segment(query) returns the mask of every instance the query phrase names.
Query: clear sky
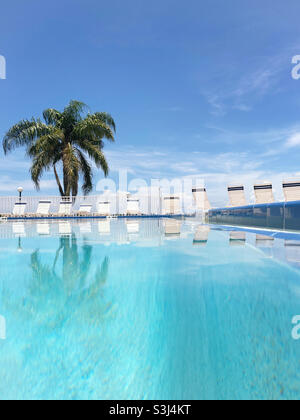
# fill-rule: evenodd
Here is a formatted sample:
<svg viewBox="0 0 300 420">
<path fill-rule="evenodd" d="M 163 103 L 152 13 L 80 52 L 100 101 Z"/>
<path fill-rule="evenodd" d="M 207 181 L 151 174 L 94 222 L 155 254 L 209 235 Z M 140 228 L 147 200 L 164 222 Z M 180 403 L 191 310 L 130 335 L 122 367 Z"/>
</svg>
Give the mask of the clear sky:
<svg viewBox="0 0 300 420">
<path fill-rule="evenodd" d="M 127 168 L 132 176 L 141 178 L 199 176 L 205 179 L 211 200 L 215 205 L 224 203 L 227 183 L 244 181 L 249 192 L 252 183 L 258 180 L 273 180 L 277 196 L 281 199 L 280 180 L 300 175 L 300 81 L 292 78 L 292 57 L 300 54 L 300 0 L 185 0 L 109 0 L 53 0 L 49 2 L 38 0 L 12 0 L 1 5 L 0 54 L 7 59 L 7 80 L 0 80 L 0 129 L 1 139 L 8 128 L 21 119 L 41 115 L 42 110 L 49 107 L 63 108 L 71 98 L 85 101 L 93 111 L 108 111 L 114 116 L 118 126 L 117 143 L 105 149 L 114 177 L 118 169 Z M 0 194 L 12 195 L 19 184 L 24 186 L 27 192 L 33 193 L 34 189 L 29 177 L 29 162 L 25 159 L 23 149 L 5 158 L 1 149 L 0 156 Z M 42 184 L 42 194 L 57 193 L 51 173 Z M 102 177 L 98 172 L 95 181 Z"/>
</svg>

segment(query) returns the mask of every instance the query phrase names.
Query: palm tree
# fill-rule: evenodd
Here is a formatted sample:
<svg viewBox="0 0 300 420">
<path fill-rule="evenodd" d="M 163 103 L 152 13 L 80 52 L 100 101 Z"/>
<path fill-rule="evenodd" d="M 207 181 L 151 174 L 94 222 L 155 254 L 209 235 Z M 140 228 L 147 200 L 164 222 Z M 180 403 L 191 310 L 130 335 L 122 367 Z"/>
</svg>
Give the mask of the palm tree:
<svg viewBox="0 0 300 420">
<path fill-rule="evenodd" d="M 108 164 L 103 153 L 104 139 L 114 142 L 114 135 L 116 128 L 114 120 L 107 112 L 97 112 L 93 114 L 86 112 L 87 107 L 84 103 L 72 100 L 62 113 L 55 109 L 48 109 L 43 112 L 45 123 L 40 119 L 22 120 L 11 128 L 6 134 L 3 141 L 3 146 L 5 154 L 14 150 L 15 148 L 25 146 L 27 154 L 32 160 L 31 177 L 38 191 L 40 186 L 40 180 L 45 171 L 53 170 L 61 196 L 77 196 L 80 176 L 83 180 L 82 190 L 85 195 L 91 192 L 93 187 L 93 174 L 91 161 L 108 176 L 109 169 Z M 61 182 L 57 168 L 58 164 L 62 164 L 62 171 L 63 181 Z"/>
</svg>

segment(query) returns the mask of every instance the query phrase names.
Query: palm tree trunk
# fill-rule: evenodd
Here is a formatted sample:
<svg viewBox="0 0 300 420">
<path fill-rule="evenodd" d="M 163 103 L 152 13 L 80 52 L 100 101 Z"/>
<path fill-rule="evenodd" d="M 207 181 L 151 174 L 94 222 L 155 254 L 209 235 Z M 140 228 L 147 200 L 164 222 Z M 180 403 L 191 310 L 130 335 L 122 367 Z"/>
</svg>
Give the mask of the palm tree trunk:
<svg viewBox="0 0 300 420">
<path fill-rule="evenodd" d="M 65 168 L 63 171 L 64 173 L 63 178 L 64 176 L 64 190 L 65 194 L 63 194 L 67 197 L 69 197 L 71 192 L 71 188 L 70 187 L 68 178 L 66 172 Z"/>
<path fill-rule="evenodd" d="M 59 190 L 60 193 L 62 197 L 65 195 L 61 185 L 60 181 L 55 165 L 54 166 L 54 172 L 56 180 Z"/>
<path fill-rule="evenodd" d="M 71 187 L 69 179 L 67 172 L 67 167 L 68 163 L 67 159 L 69 144 L 67 141 L 66 144 L 64 151 L 63 152 L 62 162 L 63 164 L 63 174 L 64 192 L 66 197 L 70 197 L 71 193 Z"/>
</svg>

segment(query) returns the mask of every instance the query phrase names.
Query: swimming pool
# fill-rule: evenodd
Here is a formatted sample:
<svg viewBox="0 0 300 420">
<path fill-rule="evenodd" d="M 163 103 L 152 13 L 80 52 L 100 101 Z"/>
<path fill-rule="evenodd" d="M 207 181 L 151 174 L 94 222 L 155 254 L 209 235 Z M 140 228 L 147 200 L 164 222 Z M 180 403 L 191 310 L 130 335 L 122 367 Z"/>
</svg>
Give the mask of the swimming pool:
<svg viewBox="0 0 300 420">
<path fill-rule="evenodd" d="M 300 342 L 292 339 L 292 318 L 300 312 L 300 235 L 274 238 L 261 232 L 251 233 L 227 228 L 202 226 L 193 221 L 131 219 L 123 220 L 40 222 L 21 222 L 0 224 L 0 399 L 300 399 Z"/>
</svg>

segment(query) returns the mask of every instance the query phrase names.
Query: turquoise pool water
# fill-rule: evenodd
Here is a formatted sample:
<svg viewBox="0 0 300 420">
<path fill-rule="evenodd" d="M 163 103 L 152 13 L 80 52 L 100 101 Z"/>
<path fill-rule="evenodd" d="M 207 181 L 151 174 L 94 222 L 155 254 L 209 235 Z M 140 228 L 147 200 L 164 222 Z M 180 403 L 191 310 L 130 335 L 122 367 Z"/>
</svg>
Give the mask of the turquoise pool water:
<svg viewBox="0 0 300 420">
<path fill-rule="evenodd" d="M 300 238 L 272 239 L 249 233 L 232 232 L 199 226 L 196 222 L 141 220 L 90 221 L 53 223 L 33 222 L 0 224 L 0 399 L 300 399 L 300 342 L 292 339 L 292 318 L 300 313 Z"/>
</svg>

